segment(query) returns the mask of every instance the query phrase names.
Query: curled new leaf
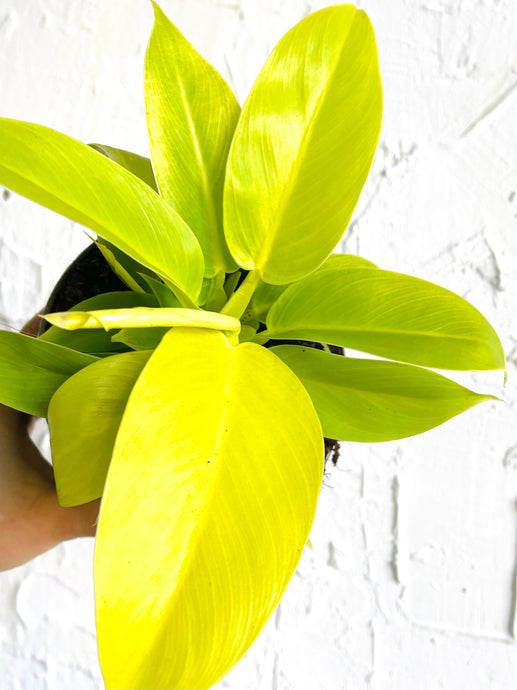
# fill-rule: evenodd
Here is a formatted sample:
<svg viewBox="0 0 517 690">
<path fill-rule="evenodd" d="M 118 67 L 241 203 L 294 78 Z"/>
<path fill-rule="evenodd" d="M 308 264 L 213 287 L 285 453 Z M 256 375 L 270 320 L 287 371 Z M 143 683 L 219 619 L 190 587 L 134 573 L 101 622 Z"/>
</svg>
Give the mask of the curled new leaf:
<svg viewBox="0 0 517 690">
<path fill-rule="evenodd" d="M 43 318 L 55 326 L 68 330 L 85 329 L 143 328 L 156 327 L 186 327 L 213 329 L 237 333 L 240 329 L 240 321 L 234 317 L 209 311 L 179 308 L 157 308 L 136 307 L 128 309 L 108 309 L 100 310 L 59 312 L 43 315 Z"/>
<path fill-rule="evenodd" d="M 274 354 L 254 344 L 231 345 L 223 334 L 213 331 L 172 329 L 160 343 L 132 390 L 120 427 L 102 501 L 95 555 L 96 607 L 101 666 L 108 689 L 159 690 L 210 688 L 238 661 L 256 637 L 277 604 L 297 564 L 309 534 L 323 473 L 323 442 L 319 423 L 308 394 L 293 373 Z"/>
<path fill-rule="evenodd" d="M 52 326 L 40 336 L 40 340 L 56 343 L 81 352 L 92 353 L 107 353 L 119 351 L 125 349 L 123 344 L 110 340 L 117 330 L 89 329 L 66 330 L 57 326 Z M 110 309 L 127 309 L 137 307 L 158 307 L 157 299 L 152 295 L 129 291 L 103 293 L 87 299 L 80 302 L 68 311 L 71 312 Z"/>
</svg>

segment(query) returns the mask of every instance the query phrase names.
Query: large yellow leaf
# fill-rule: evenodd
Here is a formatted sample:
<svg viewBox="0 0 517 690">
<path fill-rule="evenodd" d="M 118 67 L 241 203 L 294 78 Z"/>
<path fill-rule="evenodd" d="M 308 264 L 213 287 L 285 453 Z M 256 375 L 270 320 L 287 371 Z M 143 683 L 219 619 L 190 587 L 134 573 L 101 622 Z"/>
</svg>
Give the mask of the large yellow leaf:
<svg viewBox="0 0 517 690">
<path fill-rule="evenodd" d="M 366 14 L 351 5 L 336 5 L 311 14 L 285 35 L 275 48 L 262 69 L 243 108 L 232 143 L 226 172 L 224 198 L 225 232 L 230 250 L 241 268 L 261 270 L 263 281 L 274 284 L 285 284 L 299 279 L 315 270 L 330 253 L 344 233 L 371 165 L 381 126 L 382 94 L 374 32 Z"/>
<path fill-rule="evenodd" d="M 312 523 L 323 470 L 323 443 L 319 422 L 307 392 L 291 371 L 269 351 L 250 343 L 233 346 L 221 332 L 174 328 L 164 337 L 132 390 L 115 446 L 102 503 L 95 558 L 97 622 L 101 664 L 108 689 L 208 689 L 234 665 L 253 642 L 277 604 L 299 560 Z"/>
</svg>

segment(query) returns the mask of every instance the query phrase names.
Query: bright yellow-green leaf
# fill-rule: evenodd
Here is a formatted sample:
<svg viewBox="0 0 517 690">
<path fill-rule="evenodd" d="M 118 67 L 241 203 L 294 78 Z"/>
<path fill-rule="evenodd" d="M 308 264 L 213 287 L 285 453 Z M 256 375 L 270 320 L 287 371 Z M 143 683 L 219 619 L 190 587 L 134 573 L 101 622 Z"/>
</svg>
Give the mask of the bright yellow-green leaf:
<svg viewBox="0 0 517 690">
<path fill-rule="evenodd" d="M 112 160 L 128 170 L 145 182 L 156 191 L 158 191 L 157 183 L 155 179 L 151 161 L 147 158 L 141 156 L 137 154 L 105 145 L 99 144 L 89 144 L 89 146 Z"/>
<path fill-rule="evenodd" d="M 362 257 L 348 254 L 332 253 L 328 258 L 317 270 L 318 273 L 328 270 L 347 270 L 351 268 L 378 268 L 378 266 L 372 262 Z"/>
<path fill-rule="evenodd" d="M 264 322 L 268 311 L 275 300 L 284 292 L 288 285 L 272 285 L 261 281 L 252 298 L 251 304 L 254 314 L 260 321 Z M 326 270 L 341 269 L 345 270 L 349 268 L 360 267 L 367 267 L 376 268 L 375 264 L 365 259 L 353 255 L 343 254 L 333 254 L 316 270 L 319 272 Z"/>
<path fill-rule="evenodd" d="M 0 331 L 0 402 L 6 405 L 35 416 L 46 417 L 49 401 L 54 393 L 68 378 L 84 367 L 97 361 L 95 356 L 74 351 L 63 346 L 14 332 Z"/>
<path fill-rule="evenodd" d="M 127 309 L 109 309 L 81 312 L 77 311 L 59 312 L 43 315 L 43 318 L 55 326 L 68 330 L 83 329 L 97 329 L 102 328 L 106 330 L 118 328 L 139 328 L 172 326 L 214 329 L 238 333 L 240 329 L 240 321 L 232 316 L 201 310 L 178 308 L 157 308 L 136 307 Z"/>
<path fill-rule="evenodd" d="M 203 259 L 200 246 L 194 235 L 182 219 L 144 182 L 121 166 L 86 145 L 53 130 L 34 124 L 0 118 L 0 182 L 14 191 L 92 229 L 135 259 L 178 287 L 194 301 L 198 296 L 203 276 Z"/>
<path fill-rule="evenodd" d="M 239 114 L 240 108 L 231 90 L 220 74 L 206 62 L 154 2 L 155 22 L 146 55 L 145 72 L 145 97 L 150 146 L 154 169 L 161 195 L 189 225 L 199 240 L 205 259 L 205 275 L 209 277 L 234 270 L 236 266 L 227 248 L 222 227 L 222 205 L 224 172 L 231 140 Z"/>
<path fill-rule="evenodd" d="M 239 342 L 246 342 L 252 340 L 256 334 L 257 328 L 248 324 L 244 324 L 241 328 L 241 331 L 239 335 Z"/>
<path fill-rule="evenodd" d="M 239 269 L 233 273 L 228 275 L 225 280 L 224 284 L 224 288 L 226 296 L 229 299 L 237 288 L 237 284 L 238 285 L 244 273 Z"/>
<path fill-rule="evenodd" d="M 170 330 L 166 327 L 148 327 L 144 328 L 123 328 L 111 337 L 114 343 L 123 343 L 134 350 L 154 350 L 158 345 L 167 331 Z"/>
<path fill-rule="evenodd" d="M 203 285 L 199 298 L 199 303 L 205 309 L 219 312 L 227 301 L 227 296 L 224 289 L 225 275 L 224 273 L 220 273 L 212 278 L 204 278 Z"/>
<path fill-rule="evenodd" d="M 120 261 L 110 247 L 98 241 L 96 245 L 107 263 L 118 278 L 131 290 L 137 292 L 144 293 L 145 291 L 127 269 Z"/>
<path fill-rule="evenodd" d="M 255 83 L 243 109 L 235 134 L 228 161 L 224 197 L 225 231 L 230 250 L 240 266 L 247 269 L 259 269 L 265 282 L 279 284 L 293 282 L 314 271 L 330 253 L 344 233 L 370 168 L 381 126 L 382 94 L 374 32 L 366 14 L 351 5 L 336 5 L 310 15 L 285 35 L 272 52 Z"/>
<path fill-rule="evenodd" d="M 108 690 L 125 688 L 162 690 L 210 688 L 236 663 L 252 643 L 275 608 L 297 564 L 309 534 L 322 479 L 323 443 L 319 421 L 306 391 L 287 366 L 263 347 L 247 343 L 233 347 L 221 332 L 173 328 L 154 352 L 132 391 L 117 438 L 101 509 L 95 557 L 97 624 L 101 665 Z"/>
<path fill-rule="evenodd" d="M 439 369 L 472 370 L 505 369 L 505 358 L 501 343 L 493 328 L 477 309 L 457 295 L 439 286 L 417 278 L 378 269 L 362 268 L 351 268 L 345 271 L 331 270 L 309 276 L 303 281 L 289 286 L 271 308 L 266 319 L 267 331 L 264 335 L 274 339 L 292 339 L 313 340 L 347 347 L 395 360 Z"/>
<path fill-rule="evenodd" d="M 319 350 L 292 345 L 282 345 L 271 348 L 272 352 L 283 360 L 300 379 L 309 393 L 320 419 L 324 436 L 345 441 L 373 442 L 394 440 L 421 433 L 482 402 L 497 399 L 490 395 L 480 395 L 434 372 L 419 367 L 394 362 L 351 358 L 330 354 Z"/>
<path fill-rule="evenodd" d="M 143 280 L 151 290 L 158 302 L 158 306 L 162 307 L 179 308 L 181 307 L 181 305 L 169 287 L 160 281 L 147 275 L 142 275 Z"/>
<path fill-rule="evenodd" d="M 62 506 L 72 506 L 92 501 L 102 495 L 116 437 L 129 395 L 143 367 L 150 356 L 151 352 L 130 352 L 112 356 L 98 361 L 74 374 L 56 391 L 49 404 L 48 417 L 53 466 L 59 500 Z"/>
</svg>

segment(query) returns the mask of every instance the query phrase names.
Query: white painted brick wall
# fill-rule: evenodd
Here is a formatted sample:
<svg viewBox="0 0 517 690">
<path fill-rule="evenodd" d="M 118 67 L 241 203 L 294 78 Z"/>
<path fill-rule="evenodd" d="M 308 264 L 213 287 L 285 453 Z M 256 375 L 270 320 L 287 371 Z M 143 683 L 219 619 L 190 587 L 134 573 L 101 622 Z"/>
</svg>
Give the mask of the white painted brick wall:
<svg viewBox="0 0 517 690">
<path fill-rule="evenodd" d="M 364 0 L 358 4 L 369 13 L 377 32 L 385 94 L 384 126 L 375 165 L 342 248 L 389 268 L 432 280 L 465 296 L 488 317 L 502 336 L 509 363 L 506 404 L 485 404 L 431 432 L 406 441 L 367 446 L 344 443 L 340 465 L 327 476 L 312 537 L 314 550 L 306 552 L 282 604 L 249 654 L 217 688 L 239 690 L 514 690 L 517 685 L 516 605 L 517 525 L 516 352 L 517 328 L 517 4 L 515 0 Z M 145 0 L 124 1 L 0 0 L 0 115 L 44 123 L 86 141 L 97 141 L 146 153 L 146 137 L 141 85 L 144 50 L 152 24 L 152 10 Z M 80 540 L 60 547 L 25 566 L 0 575 L 0 689 L 12 690 L 96 690 L 103 687 L 96 659 L 91 576 L 92 541 Z M 242 102 L 261 64 L 279 37 L 307 13 L 331 3 L 305 0 L 162 0 L 162 7 L 201 52 L 223 72 Z M 58 276 L 86 241 L 79 227 L 14 195 L 0 197 L 0 322 L 17 328 L 40 307 Z M 473 384 L 500 394 L 501 375 L 468 377 Z"/>
</svg>

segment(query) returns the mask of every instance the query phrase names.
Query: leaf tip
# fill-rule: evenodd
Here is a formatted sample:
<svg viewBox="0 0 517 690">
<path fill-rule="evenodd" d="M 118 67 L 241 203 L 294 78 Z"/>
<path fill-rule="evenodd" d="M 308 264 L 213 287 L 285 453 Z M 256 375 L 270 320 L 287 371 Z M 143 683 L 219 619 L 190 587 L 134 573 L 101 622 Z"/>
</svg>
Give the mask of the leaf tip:
<svg viewBox="0 0 517 690">
<path fill-rule="evenodd" d="M 153 9 L 154 15 L 154 24 L 153 31 L 157 24 L 166 22 L 174 26 L 160 6 L 156 0 L 150 0 Z"/>
<path fill-rule="evenodd" d="M 89 315 L 84 312 L 57 312 L 49 314 L 42 314 L 38 316 L 50 323 L 52 325 L 67 330 L 75 330 L 80 328 L 88 321 Z"/>
</svg>

